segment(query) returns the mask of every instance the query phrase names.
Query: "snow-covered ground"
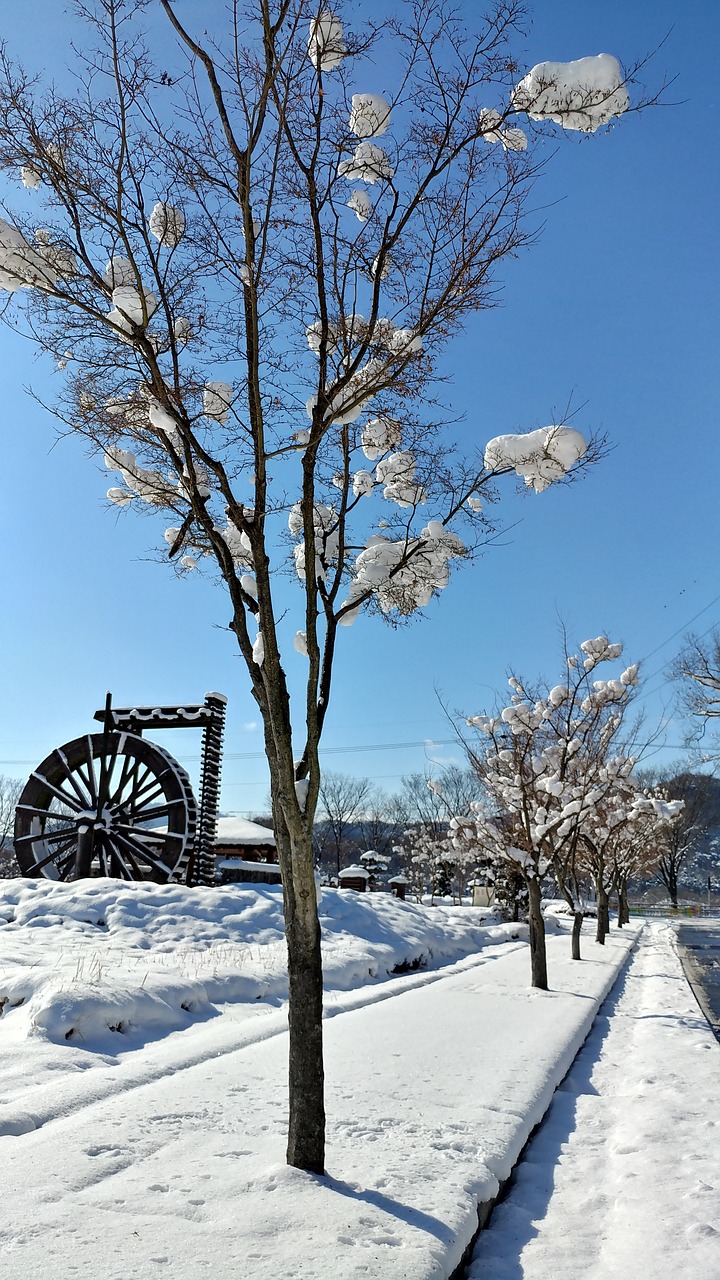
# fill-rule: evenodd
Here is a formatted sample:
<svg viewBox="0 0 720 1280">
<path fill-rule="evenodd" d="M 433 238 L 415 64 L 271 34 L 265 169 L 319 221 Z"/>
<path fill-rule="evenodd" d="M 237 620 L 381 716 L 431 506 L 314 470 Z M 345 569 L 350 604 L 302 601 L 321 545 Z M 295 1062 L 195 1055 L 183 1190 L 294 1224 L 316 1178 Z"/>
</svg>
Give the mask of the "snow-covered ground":
<svg viewBox="0 0 720 1280">
<path fill-rule="evenodd" d="M 628 1276 L 660 1280 L 716 1280 L 720 1274 L 720 1050 L 680 969 L 673 927 L 663 922 L 647 924 L 644 939 L 625 976 L 606 1004 L 519 1169 L 515 1186 L 480 1238 L 469 1274 L 470 1280 L 609 1280 Z"/>
<path fill-rule="evenodd" d="M 472 909 L 424 908 L 378 896 L 325 891 L 321 907 L 328 982 L 326 1036 L 328 1127 L 327 1178 L 313 1177 L 285 1167 L 287 1042 L 279 890 L 269 886 L 204 891 L 99 882 L 63 886 L 18 881 L 1 884 L 0 1052 L 0 1274 L 23 1280 L 66 1280 L 84 1273 L 114 1280 L 139 1277 L 351 1280 L 445 1280 L 458 1264 L 476 1226 L 476 1205 L 494 1196 L 575 1056 L 638 931 L 615 932 L 604 949 L 585 939 L 585 963 L 572 964 L 563 926 L 550 927 L 550 992 L 529 990 L 527 947 L 523 927 L 493 925 Z M 700 1071 L 717 1070 L 718 1045 L 685 1010 L 684 1034 L 703 1047 L 688 1052 Z M 679 1169 L 673 1211 L 677 1220 L 688 1165 L 665 1144 L 667 1184 Z M 659 1034 L 674 1017 L 671 1002 L 657 1019 L 650 1003 L 642 1015 Z M 698 1228 L 687 1244 L 703 1262 L 713 1242 Z M 673 998 L 693 1002 L 676 973 Z M 708 1150 L 702 1179 L 717 1189 Z M 670 1105 L 664 1092 L 650 1120 Z M 676 1255 L 672 1276 L 711 1273 L 679 1270 Z"/>
</svg>

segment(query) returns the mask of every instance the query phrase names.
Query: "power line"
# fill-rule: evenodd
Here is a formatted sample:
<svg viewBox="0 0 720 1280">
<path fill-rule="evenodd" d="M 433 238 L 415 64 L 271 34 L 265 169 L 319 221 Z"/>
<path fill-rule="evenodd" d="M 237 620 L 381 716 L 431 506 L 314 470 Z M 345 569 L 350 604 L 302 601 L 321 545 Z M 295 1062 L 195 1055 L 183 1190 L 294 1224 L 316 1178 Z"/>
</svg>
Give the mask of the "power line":
<svg viewBox="0 0 720 1280">
<path fill-rule="evenodd" d="M 642 659 L 646 661 L 653 656 L 668 643 L 682 633 L 694 621 L 720 600 L 720 595 L 718 595 L 674 632 Z"/>
</svg>

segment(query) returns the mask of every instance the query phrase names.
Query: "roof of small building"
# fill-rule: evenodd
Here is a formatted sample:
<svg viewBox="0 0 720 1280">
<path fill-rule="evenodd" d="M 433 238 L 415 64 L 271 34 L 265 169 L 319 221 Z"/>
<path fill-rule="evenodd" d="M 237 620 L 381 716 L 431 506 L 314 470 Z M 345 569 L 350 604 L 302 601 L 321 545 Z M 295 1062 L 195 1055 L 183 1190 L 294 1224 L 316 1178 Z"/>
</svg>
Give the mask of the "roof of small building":
<svg viewBox="0 0 720 1280">
<path fill-rule="evenodd" d="M 272 873 L 280 877 L 281 873 L 280 868 L 278 863 L 270 863 L 255 861 L 246 861 L 239 857 L 226 856 L 217 858 L 215 865 L 218 870 L 238 870 L 256 873 Z"/>
<path fill-rule="evenodd" d="M 267 845 L 275 848 L 275 838 L 272 831 L 258 824 L 236 816 L 220 817 L 217 823 L 216 844 L 225 845 Z"/>
<path fill-rule="evenodd" d="M 370 874 L 364 866 L 354 865 L 343 869 L 339 872 L 339 879 L 350 878 L 363 878 L 368 879 L 370 878 Z"/>
</svg>

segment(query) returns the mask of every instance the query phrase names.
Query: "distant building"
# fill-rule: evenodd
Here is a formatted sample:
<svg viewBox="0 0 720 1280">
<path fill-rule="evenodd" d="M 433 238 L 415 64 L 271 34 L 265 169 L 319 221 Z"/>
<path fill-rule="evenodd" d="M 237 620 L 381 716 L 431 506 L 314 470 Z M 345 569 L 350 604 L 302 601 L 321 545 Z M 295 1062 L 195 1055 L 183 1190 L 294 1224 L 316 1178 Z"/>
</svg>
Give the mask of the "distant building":
<svg viewBox="0 0 720 1280">
<path fill-rule="evenodd" d="M 274 834 L 271 830 L 245 819 L 237 817 L 220 817 L 218 821 L 215 843 L 216 863 L 216 878 L 218 883 L 235 883 L 240 882 L 277 884 L 282 883 Z"/>
</svg>

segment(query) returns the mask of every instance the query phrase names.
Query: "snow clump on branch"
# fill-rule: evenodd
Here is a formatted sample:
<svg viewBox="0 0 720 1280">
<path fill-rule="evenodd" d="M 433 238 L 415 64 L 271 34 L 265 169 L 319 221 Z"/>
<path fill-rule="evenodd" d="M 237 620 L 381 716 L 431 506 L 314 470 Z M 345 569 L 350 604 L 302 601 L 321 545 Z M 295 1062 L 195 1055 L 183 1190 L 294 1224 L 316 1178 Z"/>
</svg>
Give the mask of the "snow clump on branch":
<svg viewBox="0 0 720 1280">
<path fill-rule="evenodd" d="M 387 417 L 381 416 L 368 421 L 364 426 L 361 437 L 362 450 L 366 458 L 371 461 L 375 461 L 386 452 L 397 447 L 401 439 L 401 427 L 398 422 Z"/>
<path fill-rule="evenodd" d="M 347 51 L 343 38 L 343 27 L 340 18 L 330 10 L 322 10 L 318 16 L 311 21 L 308 42 L 308 56 L 316 69 L 326 72 L 336 69 L 342 61 Z"/>
<path fill-rule="evenodd" d="M 73 275 L 77 269 L 74 257 L 67 251 L 49 244 L 49 235 L 39 230 L 36 234 L 37 246 L 31 244 L 17 228 L 0 218 L 0 289 L 11 292 L 24 288 L 54 289 L 60 279 Z"/>
<path fill-rule="evenodd" d="M 502 118 L 498 112 L 491 108 L 485 108 L 480 111 L 478 119 L 479 128 L 485 142 L 489 144 L 500 143 L 505 150 L 520 151 L 526 150 L 528 144 L 526 134 L 519 128 L 501 129 Z"/>
<path fill-rule="evenodd" d="M 107 494 L 109 500 L 117 505 L 125 505 L 135 495 L 145 502 L 160 506 L 170 505 L 177 499 L 177 490 L 160 472 L 144 468 L 139 465 L 133 452 L 113 446 L 107 449 L 104 459 L 107 469 L 120 471 L 128 490 L 110 489 Z"/>
<path fill-rule="evenodd" d="M 203 412 L 204 416 L 215 420 L 224 425 L 228 420 L 229 412 L 233 398 L 232 388 L 226 383 L 222 381 L 211 381 L 206 383 L 203 393 Z"/>
<path fill-rule="evenodd" d="M 157 202 L 150 215 L 148 224 L 150 232 L 157 238 L 161 245 L 168 247 L 175 247 L 182 238 L 185 228 L 185 218 L 181 208 L 162 202 Z"/>
<path fill-rule="evenodd" d="M 137 282 L 132 262 L 127 258 L 120 256 L 112 256 L 107 263 L 103 277 L 103 281 L 111 291 L 122 286 L 134 286 Z"/>
<path fill-rule="evenodd" d="M 347 207 L 353 211 L 361 222 L 366 222 L 370 218 L 372 211 L 372 203 L 368 194 L 360 189 L 356 189 L 351 194 L 350 200 L 347 203 Z"/>
<path fill-rule="evenodd" d="M 158 308 L 158 298 L 151 292 L 145 289 L 139 290 L 135 284 L 127 284 L 114 288 L 112 294 L 113 309 L 106 317 L 110 322 L 127 334 L 131 334 L 133 327 L 144 327 Z"/>
<path fill-rule="evenodd" d="M 337 514 L 333 506 L 317 503 L 313 509 L 313 518 L 315 562 L 315 581 L 325 579 L 330 566 L 337 556 L 339 547 L 339 532 Z M 288 518 L 288 528 L 293 536 L 302 537 L 304 530 L 302 507 L 299 501 L 290 510 Z M 292 549 L 298 578 L 303 582 L 306 578 L 306 549 L 305 542 L 301 541 Z"/>
<path fill-rule="evenodd" d="M 41 172 L 33 162 L 28 162 L 20 167 L 20 176 L 23 186 L 27 189 L 38 189 L 41 183 Z"/>
<path fill-rule="evenodd" d="M 362 181 L 372 184 L 382 180 L 389 181 L 393 178 L 394 172 L 386 152 L 381 148 L 369 141 L 362 141 L 356 148 L 352 159 L 342 161 L 338 168 L 338 175 L 346 177 L 350 181 Z"/>
<path fill-rule="evenodd" d="M 224 528 L 215 526 L 214 532 L 222 538 L 228 549 L 235 565 L 239 568 L 253 571 L 254 567 L 250 541 L 246 533 L 239 531 L 229 520 Z"/>
<path fill-rule="evenodd" d="M 344 425 L 354 423 L 377 393 L 379 383 L 383 380 L 385 369 L 383 361 L 371 359 L 350 378 L 345 387 L 337 391 L 328 404 L 324 416 L 324 422 Z M 306 409 L 309 419 L 313 419 L 318 397 L 315 393 L 306 402 Z"/>
<path fill-rule="evenodd" d="M 613 118 L 624 113 L 629 108 L 629 99 L 620 65 L 616 58 L 608 54 L 600 54 L 565 63 L 548 61 L 535 65 L 514 90 L 511 101 L 514 108 L 526 112 L 531 119 L 552 121 L 567 129 L 585 132 L 593 132 Z"/>
<path fill-rule="evenodd" d="M 349 125 L 351 131 L 358 137 L 362 139 L 381 136 L 387 131 L 390 122 L 391 110 L 390 104 L 381 96 L 370 93 L 352 95 L 352 107 Z"/>
<path fill-rule="evenodd" d="M 524 478 L 527 485 L 533 487 L 536 492 L 541 492 L 555 480 L 565 475 L 587 450 L 587 442 L 580 432 L 563 426 L 550 426 L 527 433 L 503 435 L 490 440 L 485 448 L 484 467 L 490 472 L 511 469 Z"/>
<path fill-rule="evenodd" d="M 384 485 L 383 495 L 387 500 L 394 501 L 398 506 L 406 508 L 427 502 L 427 495 L 422 486 L 415 481 L 416 459 L 410 451 L 402 451 L 391 454 L 376 466 L 376 478 L 378 483 Z"/>
<path fill-rule="evenodd" d="M 602 635 L 595 638 L 583 641 L 580 646 L 581 651 L 586 655 L 583 664 L 585 670 L 592 670 L 599 662 L 616 659 L 622 652 L 623 646 L 619 643 L 611 644 L 606 636 Z"/>
<path fill-rule="evenodd" d="M 352 603 L 371 591 L 384 614 L 396 610 L 405 616 L 429 604 L 433 594 L 447 586 L 450 575 L 448 560 L 465 554 L 465 547 L 461 540 L 438 521 L 431 521 L 422 531 L 419 539 L 401 539 L 394 541 L 380 534 L 373 535 L 356 559 L 355 576 L 350 584 L 348 596 L 341 609 Z M 339 621 L 349 626 L 358 614 L 356 609 L 348 612 Z"/>
</svg>

